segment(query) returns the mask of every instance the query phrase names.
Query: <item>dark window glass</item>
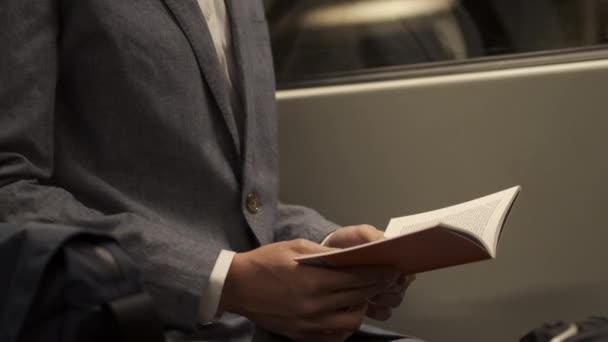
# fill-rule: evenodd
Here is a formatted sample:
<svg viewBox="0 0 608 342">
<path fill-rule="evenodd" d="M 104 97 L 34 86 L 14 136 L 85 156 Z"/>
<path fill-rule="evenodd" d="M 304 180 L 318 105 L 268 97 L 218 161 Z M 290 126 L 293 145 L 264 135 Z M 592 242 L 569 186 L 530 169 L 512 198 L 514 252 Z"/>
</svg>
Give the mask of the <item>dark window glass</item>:
<svg viewBox="0 0 608 342">
<path fill-rule="evenodd" d="M 528 53 L 596 46 L 608 43 L 608 0 L 347 0 L 265 0 L 272 43 L 278 85 L 304 80 L 311 80 L 381 71 L 398 66 L 420 65 L 425 63 L 475 61 L 494 56 L 518 57 Z"/>
</svg>

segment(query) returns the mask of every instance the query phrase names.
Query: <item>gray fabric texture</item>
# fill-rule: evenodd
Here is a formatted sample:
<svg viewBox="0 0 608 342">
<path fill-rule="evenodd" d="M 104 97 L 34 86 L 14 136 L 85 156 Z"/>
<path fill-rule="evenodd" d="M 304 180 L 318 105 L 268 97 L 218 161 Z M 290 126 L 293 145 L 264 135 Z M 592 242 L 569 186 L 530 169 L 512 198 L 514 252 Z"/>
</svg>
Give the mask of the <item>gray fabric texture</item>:
<svg viewBox="0 0 608 342">
<path fill-rule="evenodd" d="M 310 209 L 279 204 L 278 195 L 278 162 L 277 129 L 272 61 L 261 1 L 228 0 L 235 45 L 235 57 L 239 70 L 245 130 L 239 134 L 213 46 L 196 0 L 63 1 L 51 0 L 3 0 L 0 5 L 0 180 L 0 221 L 63 223 L 113 233 L 143 270 L 147 289 L 155 300 L 168 327 L 191 329 L 195 326 L 200 296 L 220 249 L 247 251 L 262 244 L 302 237 L 318 241 L 337 227 Z M 218 328 L 223 340 L 230 340 L 237 334 L 251 332 L 252 323 L 241 319 L 241 329 Z M 246 195 L 253 192 L 259 195 L 263 204 L 256 214 L 249 213 L 244 206 Z"/>
<path fill-rule="evenodd" d="M 196 342 L 219 341 L 225 341 L 224 329 L 228 327 L 230 330 L 235 332 L 230 338 L 230 342 L 280 342 L 289 341 L 289 339 L 269 332 L 261 329 L 257 329 L 253 326 L 245 323 L 246 318 L 240 317 L 234 317 L 221 323 L 209 326 L 204 332 L 192 334 L 187 334 L 181 331 L 167 331 L 165 336 L 167 342 Z M 361 328 L 345 341 L 348 342 L 425 342 L 415 337 L 408 337 L 389 331 L 372 326 L 364 324 Z"/>
</svg>

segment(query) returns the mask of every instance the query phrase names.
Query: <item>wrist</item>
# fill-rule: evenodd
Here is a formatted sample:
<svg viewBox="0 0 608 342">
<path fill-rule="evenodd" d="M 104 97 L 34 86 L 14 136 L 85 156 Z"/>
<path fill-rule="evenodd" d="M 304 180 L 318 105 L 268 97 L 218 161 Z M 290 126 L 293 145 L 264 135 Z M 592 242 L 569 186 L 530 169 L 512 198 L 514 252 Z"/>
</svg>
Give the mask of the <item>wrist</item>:
<svg viewBox="0 0 608 342">
<path fill-rule="evenodd" d="M 242 300 L 240 295 L 239 286 L 243 283 L 240 277 L 247 268 L 245 265 L 247 262 L 247 253 L 239 253 L 235 254 L 227 274 L 219 306 L 222 311 L 241 314 Z"/>
</svg>

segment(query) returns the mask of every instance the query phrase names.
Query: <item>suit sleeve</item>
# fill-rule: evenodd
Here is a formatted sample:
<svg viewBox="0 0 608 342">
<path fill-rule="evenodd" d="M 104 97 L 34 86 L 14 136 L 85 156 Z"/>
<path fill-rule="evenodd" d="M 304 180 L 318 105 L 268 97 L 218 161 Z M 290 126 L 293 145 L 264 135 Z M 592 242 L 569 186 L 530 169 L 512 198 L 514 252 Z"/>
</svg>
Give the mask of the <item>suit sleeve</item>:
<svg viewBox="0 0 608 342">
<path fill-rule="evenodd" d="M 171 232 L 171 228 L 130 213 L 108 215 L 84 205 L 67 190 L 52 185 L 54 149 L 54 110 L 57 81 L 58 49 L 57 43 L 60 38 L 58 1 L 44 0 L 2 0 L 0 4 L 0 101 L 0 221 L 19 223 L 35 221 L 67 224 L 109 232 L 116 236 L 123 246 L 143 270 L 146 288 L 153 297 L 163 319 L 170 326 L 186 329 L 194 327 L 197 320 L 200 297 L 208 284 L 208 278 L 221 248 L 217 246 L 202 245 Z"/>
<path fill-rule="evenodd" d="M 309 208 L 301 206 L 279 203 L 279 212 L 276 231 L 275 232 L 275 241 L 283 241 L 301 238 L 307 239 L 319 243 L 321 243 L 326 236 L 340 227 L 325 218 L 317 212 Z"/>
</svg>

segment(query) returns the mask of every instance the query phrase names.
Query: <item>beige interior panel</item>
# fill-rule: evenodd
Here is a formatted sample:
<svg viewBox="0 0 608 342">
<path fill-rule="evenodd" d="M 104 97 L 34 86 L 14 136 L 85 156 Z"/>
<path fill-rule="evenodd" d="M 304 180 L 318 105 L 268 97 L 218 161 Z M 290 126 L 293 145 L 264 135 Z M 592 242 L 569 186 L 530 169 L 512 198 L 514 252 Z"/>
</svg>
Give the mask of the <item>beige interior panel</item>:
<svg viewBox="0 0 608 342">
<path fill-rule="evenodd" d="M 561 319 L 582 319 L 591 315 L 608 315 L 608 225 L 606 219 L 608 208 L 608 61 L 596 61 L 518 69 L 279 92 L 282 183 L 282 200 L 314 207 L 331 219 L 344 225 L 368 223 L 384 229 L 390 217 L 406 215 L 454 204 L 519 184 L 523 188 L 498 247 L 498 259 L 421 274 L 406 295 L 403 305 L 388 322 L 379 325 L 434 341 L 516 341 L 527 331 L 545 322 Z"/>
</svg>

